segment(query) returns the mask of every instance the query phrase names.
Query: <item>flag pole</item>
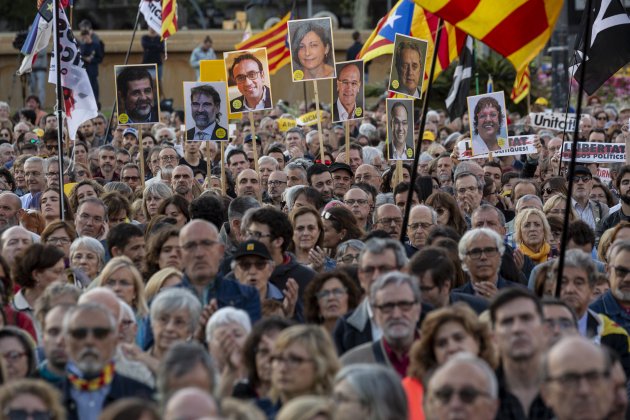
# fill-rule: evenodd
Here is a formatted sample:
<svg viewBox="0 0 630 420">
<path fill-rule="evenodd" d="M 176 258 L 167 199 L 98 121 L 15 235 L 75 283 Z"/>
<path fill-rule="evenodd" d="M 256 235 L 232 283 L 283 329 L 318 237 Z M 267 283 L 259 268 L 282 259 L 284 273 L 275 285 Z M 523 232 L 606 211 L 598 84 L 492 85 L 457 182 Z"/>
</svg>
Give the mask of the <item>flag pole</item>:
<svg viewBox="0 0 630 420">
<path fill-rule="evenodd" d="M 411 208 L 413 189 L 417 176 L 418 165 L 425 123 L 433 80 L 439 48 L 441 36 L 441 32 L 444 22 L 442 18 L 439 18 L 435 37 L 433 54 L 426 93 L 422 107 L 420 118 L 420 127 L 417 140 L 412 168 L 412 172 L 410 175 L 410 187 L 405 209 L 401 231 L 400 240 L 403 243 L 406 235 L 407 226 Z"/>
<path fill-rule="evenodd" d="M 581 64 L 582 71 L 580 75 L 576 111 L 576 121 L 572 143 L 571 158 L 568 164 L 568 169 L 567 173 L 568 181 L 568 194 L 565 205 L 563 227 L 561 237 L 555 292 L 556 297 L 560 297 L 561 287 L 561 282 L 563 275 L 566 247 L 568 236 L 569 219 L 570 211 L 572 205 L 573 179 L 575 168 L 579 130 L 579 122 L 581 117 L 584 81 L 586 72 L 587 60 L 590 41 L 589 37 L 591 28 L 591 18 L 592 0 L 587 0 L 584 12 L 588 14 L 585 16 L 584 39 L 584 45 L 583 60 Z"/>
<path fill-rule="evenodd" d="M 63 90 L 61 78 L 61 59 L 59 51 L 59 44 L 60 40 L 59 33 L 59 18 L 60 0 L 54 0 L 53 21 L 54 28 L 53 35 L 56 78 L 56 107 L 58 124 L 57 131 L 58 155 L 60 195 L 59 205 L 60 211 L 60 218 L 63 222 L 65 213 L 63 196 L 64 186 L 63 179 L 64 179 L 63 156 L 63 111 L 64 107 L 63 94 Z"/>
<path fill-rule="evenodd" d="M 135 37 L 137 31 L 141 10 L 139 5 L 138 10 L 130 43 L 127 50 L 124 62 L 124 65 L 127 65 L 131 50 Z M 116 101 L 114 101 L 106 129 L 105 134 L 106 139 L 110 130 L 112 118 L 116 109 Z"/>
</svg>

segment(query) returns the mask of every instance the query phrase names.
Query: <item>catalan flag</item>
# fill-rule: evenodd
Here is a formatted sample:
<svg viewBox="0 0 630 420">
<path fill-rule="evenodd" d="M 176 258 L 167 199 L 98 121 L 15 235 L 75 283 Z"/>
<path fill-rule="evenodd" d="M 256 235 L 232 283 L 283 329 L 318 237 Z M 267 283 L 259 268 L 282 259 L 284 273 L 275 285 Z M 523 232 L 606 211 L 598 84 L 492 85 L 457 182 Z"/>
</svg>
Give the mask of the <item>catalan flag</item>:
<svg viewBox="0 0 630 420">
<path fill-rule="evenodd" d="M 512 91 L 510 97 L 512 101 L 516 104 L 518 103 L 529 95 L 531 86 L 529 64 L 517 72 Z"/>
<path fill-rule="evenodd" d="M 281 21 L 264 31 L 250 37 L 246 40 L 234 46 L 236 50 L 246 50 L 266 47 L 270 74 L 275 74 L 281 68 L 290 63 L 290 51 L 288 45 L 288 32 L 287 23 L 291 18 L 291 13 L 287 13 Z"/>
<path fill-rule="evenodd" d="M 439 17 L 425 11 L 411 0 L 400 0 L 378 23 L 376 27 L 356 57 L 368 61 L 385 54 L 393 54 L 396 33 L 402 34 L 426 40 L 428 44 L 427 56 L 433 56 L 435 35 L 438 29 Z M 445 24 L 440 34 L 440 46 L 437 56 L 434 79 L 458 56 L 466 40 L 466 34 L 451 25 Z M 429 60 L 425 69 L 424 80 L 428 79 L 430 68 Z M 427 87 L 427 83 L 423 83 L 423 90 Z"/>
<path fill-rule="evenodd" d="M 177 32 L 177 0 L 162 0 L 162 26 L 161 35 L 162 41 Z"/>
<path fill-rule="evenodd" d="M 440 17 L 484 43 L 508 59 L 518 71 L 524 67 L 535 58 L 549 40 L 563 6 L 563 2 L 558 0 L 522 0 L 518 1 L 504 0 L 414 0 L 417 5 Z"/>
</svg>

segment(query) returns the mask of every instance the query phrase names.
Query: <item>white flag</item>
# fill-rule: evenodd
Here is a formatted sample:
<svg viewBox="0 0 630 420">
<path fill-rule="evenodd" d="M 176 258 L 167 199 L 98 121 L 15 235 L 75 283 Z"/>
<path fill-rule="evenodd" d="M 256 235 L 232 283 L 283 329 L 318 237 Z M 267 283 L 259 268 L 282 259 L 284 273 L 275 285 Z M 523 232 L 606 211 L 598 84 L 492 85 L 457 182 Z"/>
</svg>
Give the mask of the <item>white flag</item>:
<svg viewBox="0 0 630 420">
<path fill-rule="evenodd" d="M 162 7 L 161 0 L 141 0 L 140 5 L 140 10 L 148 25 L 157 33 L 161 33 L 162 23 Z"/>
<path fill-rule="evenodd" d="M 98 108 L 94 95 L 81 55 L 64 10 L 60 7 L 58 24 L 60 33 L 59 48 L 63 53 L 61 57 L 61 78 L 63 90 L 64 106 L 70 137 L 74 141 L 79 126 L 84 122 L 98 116 Z M 49 82 L 55 85 L 57 81 L 55 56 L 53 50 L 49 74 Z"/>
</svg>

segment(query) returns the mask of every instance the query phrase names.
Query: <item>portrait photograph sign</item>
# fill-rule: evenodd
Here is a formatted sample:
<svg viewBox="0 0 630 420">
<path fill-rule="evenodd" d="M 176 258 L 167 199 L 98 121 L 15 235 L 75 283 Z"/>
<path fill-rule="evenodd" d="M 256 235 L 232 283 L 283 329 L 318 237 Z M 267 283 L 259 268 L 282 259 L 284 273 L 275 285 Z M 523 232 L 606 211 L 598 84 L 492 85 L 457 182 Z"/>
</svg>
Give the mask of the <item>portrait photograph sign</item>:
<svg viewBox="0 0 630 420">
<path fill-rule="evenodd" d="M 160 113 L 159 102 L 159 88 L 156 82 L 157 68 L 157 64 L 143 64 L 139 65 L 118 65 L 114 66 L 115 78 L 117 116 L 119 124 L 153 124 L 159 122 Z"/>
<path fill-rule="evenodd" d="M 364 64 L 363 60 L 349 61 L 336 63 L 336 72 L 337 76 L 332 85 L 332 122 L 340 122 L 364 118 Z"/>
<path fill-rule="evenodd" d="M 394 51 L 392 58 L 389 86 L 389 91 L 420 99 L 422 95 L 422 87 L 424 76 L 428 43 L 427 41 L 396 33 Z"/>
<path fill-rule="evenodd" d="M 311 80 L 331 79 L 336 77 L 335 66 L 334 47 L 332 31 L 332 24 L 330 18 L 313 18 L 315 19 L 292 20 L 287 22 L 289 37 L 289 46 L 291 57 L 291 71 L 293 82 Z"/>
<path fill-rule="evenodd" d="M 266 48 L 260 48 L 256 49 L 228 52 L 224 53 L 224 57 L 228 86 L 228 97 L 230 113 L 244 112 L 273 109 L 273 103 L 271 93 L 271 86 L 268 67 L 267 53 Z"/>
<path fill-rule="evenodd" d="M 227 88 L 225 82 L 183 82 L 185 113 L 186 137 L 187 141 L 202 141 L 206 140 L 225 141 L 229 139 L 228 133 Z"/>
<path fill-rule="evenodd" d="M 472 156 L 484 154 L 491 152 L 500 152 L 504 149 L 511 146 L 508 142 L 507 123 L 507 115 L 504 92 L 502 91 L 478 95 L 467 97 L 468 111 L 471 134 Z"/>
<path fill-rule="evenodd" d="M 387 154 L 388 160 L 412 160 L 415 154 L 414 139 L 414 128 L 413 99 L 389 98 L 386 100 L 387 122 Z"/>
</svg>

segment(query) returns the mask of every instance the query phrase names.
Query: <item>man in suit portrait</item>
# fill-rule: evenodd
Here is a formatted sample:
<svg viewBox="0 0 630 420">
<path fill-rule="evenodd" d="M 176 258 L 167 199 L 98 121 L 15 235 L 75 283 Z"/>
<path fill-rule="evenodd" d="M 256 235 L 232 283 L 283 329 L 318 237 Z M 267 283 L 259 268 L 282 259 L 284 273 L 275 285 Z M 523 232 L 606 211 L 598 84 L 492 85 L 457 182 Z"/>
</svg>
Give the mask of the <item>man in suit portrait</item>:
<svg viewBox="0 0 630 420">
<path fill-rule="evenodd" d="M 388 120 L 389 128 L 388 138 L 389 142 L 389 151 L 388 158 L 391 160 L 408 160 L 413 159 L 414 154 L 413 143 L 413 129 L 409 130 L 408 110 L 404 102 L 399 101 L 392 106 Z"/>
<path fill-rule="evenodd" d="M 159 114 L 156 101 L 155 85 L 154 80 L 147 68 L 142 66 L 130 66 L 124 68 L 117 76 L 117 94 L 119 99 L 118 110 L 119 115 L 125 113 L 128 117 L 126 124 L 151 123 L 155 123 L 159 122 Z"/>
<path fill-rule="evenodd" d="M 421 98 L 421 87 L 423 72 L 422 50 L 419 43 L 408 41 L 402 41 L 396 45 L 395 56 L 395 64 L 398 76 L 400 79 L 400 85 L 393 90 L 400 93 L 417 98 Z"/>
<path fill-rule="evenodd" d="M 338 77 L 336 81 L 336 94 L 337 100 L 333 102 L 333 121 L 345 121 L 351 119 L 359 118 L 363 116 L 362 99 L 361 95 L 362 79 L 362 72 L 357 63 L 352 62 L 344 65 L 338 72 Z"/>
<path fill-rule="evenodd" d="M 262 63 L 256 56 L 248 52 L 238 56 L 234 61 L 230 70 L 230 74 L 236 83 L 240 96 L 230 101 L 231 112 L 236 112 L 260 110 L 272 108 L 272 102 L 270 88 L 264 84 L 264 68 Z"/>
<path fill-rule="evenodd" d="M 218 119 L 221 115 L 220 111 L 221 99 L 220 94 L 209 84 L 192 87 L 190 95 L 191 101 L 191 111 L 195 126 L 187 130 L 187 140 L 227 140 L 227 132 L 226 128 L 219 125 Z"/>
</svg>

